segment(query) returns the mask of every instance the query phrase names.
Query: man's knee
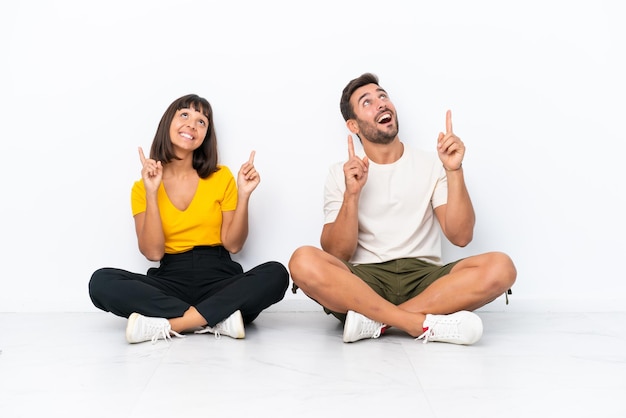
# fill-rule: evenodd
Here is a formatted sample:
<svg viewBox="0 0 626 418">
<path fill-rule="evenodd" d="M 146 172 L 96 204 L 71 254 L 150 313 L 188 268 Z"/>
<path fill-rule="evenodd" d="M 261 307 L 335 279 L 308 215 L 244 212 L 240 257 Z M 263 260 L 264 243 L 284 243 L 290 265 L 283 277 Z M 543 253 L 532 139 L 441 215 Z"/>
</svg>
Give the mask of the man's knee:
<svg viewBox="0 0 626 418">
<path fill-rule="evenodd" d="M 499 291 L 505 291 L 511 288 L 516 281 L 517 271 L 512 259 L 506 254 L 501 252 L 494 252 L 489 254 L 489 261 L 487 265 L 487 274 L 486 280 L 491 283 L 491 287 L 495 288 Z"/>
<path fill-rule="evenodd" d="M 290 259 L 288 265 L 292 276 L 304 274 L 310 269 L 316 258 L 315 254 L 318 250 L 314 247 L 310 246 L 303 246 L 295 250 Z"/>
<path fill-rule="evenodd" d="M 501 275 L 506 282 L 509 287 L 513 285 L 516 279 L 517 275 L 517 271 L 515 266 L 511 258 L 506 254 L 502 253 L 498 253 L 499 255 L 499 263 L 501 271 Z"/>
</svg>

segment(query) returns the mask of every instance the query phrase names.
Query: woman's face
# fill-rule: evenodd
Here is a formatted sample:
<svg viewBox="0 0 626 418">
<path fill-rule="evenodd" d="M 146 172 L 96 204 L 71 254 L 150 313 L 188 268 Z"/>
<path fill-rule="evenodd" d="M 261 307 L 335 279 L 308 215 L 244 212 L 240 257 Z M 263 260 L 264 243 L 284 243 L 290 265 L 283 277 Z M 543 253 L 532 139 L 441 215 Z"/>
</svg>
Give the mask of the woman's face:
<svg viewBox="0 0 626 418">
<path fill-rule="evenodd" d="M 176 148 L 193 151 L 199 147 L 203 142 L 206 136 L 208 128 L 208 119 L 203 113 L 198 111 L 193 108 L 185 108 L 177 110 L 171 123 L 169 132 L 172 143 Z"/>
</svg>

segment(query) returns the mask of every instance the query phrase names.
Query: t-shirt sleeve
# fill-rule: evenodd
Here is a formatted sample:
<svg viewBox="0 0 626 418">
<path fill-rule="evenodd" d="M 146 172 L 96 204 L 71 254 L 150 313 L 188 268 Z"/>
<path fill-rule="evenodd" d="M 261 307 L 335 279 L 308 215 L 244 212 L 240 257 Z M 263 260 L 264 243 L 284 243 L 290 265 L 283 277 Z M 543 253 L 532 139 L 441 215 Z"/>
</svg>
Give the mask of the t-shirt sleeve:
<svg viewBox="0 0 626 418">
<path fill-rule="evenodd" d="M 435 208 L 442 205 L 447 204 L 448 188 L 447 181 L 447 177 L 445 173 L 445 170 L 442 165 L 439 169 L 438 178 L 433 192 L 432 201 L 432 207 Z"/>
<path fill-rule="evenodd" d="M 235 179 L 232 173 L 229 168 L 225 166 L 221 166 L 220 171 L 221 176 L 223 176 L 223 180 L 226 184 L 224 194 L 224 198 L 221 204 L 221 209 L 224 213 L 224 211 L 232 211 L 236 209 L 238 196 L 237 191 L 237 187 Z"/>
<path fill-rule="evenodd" d="M 142 180 L 137 180 L 133 185 L 131 191 L 131 205 L 132 213 L 133 217 L 139 213 L 145 212 L 146 208 L 146 194 L 144 185 Z"/>
<path fill-rule="evenodd" d="M 330 167 L 325 184 L 324 193 L 324 224 L 333 223 L 336 219 L 343 203 L 343 198 L 345 190 L 345 184 L 342 165 L 336 164 Z"/>
</svg>

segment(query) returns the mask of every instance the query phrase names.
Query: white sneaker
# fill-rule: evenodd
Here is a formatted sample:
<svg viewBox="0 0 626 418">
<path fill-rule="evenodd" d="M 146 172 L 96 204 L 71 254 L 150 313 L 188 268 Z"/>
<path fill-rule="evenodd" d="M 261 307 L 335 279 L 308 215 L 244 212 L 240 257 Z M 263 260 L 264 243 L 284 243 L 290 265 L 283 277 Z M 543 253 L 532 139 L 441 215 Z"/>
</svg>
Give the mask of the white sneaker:
<svg viewBox="0 0 626 418">
<path fill-rule="evenodd" d="M 170 322 L 164 318 L 147 317 L 134 312 L 128 318 L 126 330 L 126 338 L 129 343 L 138 343 L 151 340 L 153 344 L 157 342 L 157 340 L 162 339 L 166 340 L 171 339 L 171 335 L 174 335 L 178 337 L 183 337 L 183 336 L 171 330 Z"/>
<path fill-rule="evenodd" d="M 469 311 L 461 311 L 446 315 L 437 315 L 427 314 L 423 326 L 424 333 L 420 335 L 417 339 L 423 339 L 425 344 L 430 341 L 435 342 L 442 342 L 465 345 L 469 345 L 475 343 L 481 338 L 483 330 L 482 322 L 479 316 Z"/>
<path fill-rule="evenodd" d="M 209 333 L 214 333 L 216 338 L 219 338 L 224 335 L 237 339 L 241 339 L 245 337 L 245 332 L 242 315 L 240 310 L 237 310 L 226 319 L 212 327 L 206 327 L 195 332 L 196 334 Z"/>
<path fill-rule="evenodd" d="M 354 342 L 362 339 L 371 338 L 378 338 L 383 333 L 386 328 L 385 324 L 372 320 L 363 315 L 350 310 L 347 313 L 343 333 L 343 340 L 345 343 Z"/>
</svg>

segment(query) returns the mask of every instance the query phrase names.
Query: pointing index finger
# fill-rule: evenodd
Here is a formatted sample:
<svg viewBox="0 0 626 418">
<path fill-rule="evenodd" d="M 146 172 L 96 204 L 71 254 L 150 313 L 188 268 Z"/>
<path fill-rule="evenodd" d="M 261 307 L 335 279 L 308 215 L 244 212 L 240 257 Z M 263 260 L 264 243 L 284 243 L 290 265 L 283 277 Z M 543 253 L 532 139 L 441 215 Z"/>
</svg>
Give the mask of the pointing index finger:
<svg viewBox="0 0 626 418">
<path fill-rule="evenodd" d="M 452 123 L 451 114 L 451 110 L 447 110 L 446 115 L 446 133 L 452 133 Z"/>
<path fill-rule="evenodd" d="M 348 149 L 349 159 L 350 159 L 355 156 L 353 141 L 353 139 L 351 135 L 348 135 Z"/>
<path fill-rule="evenodd" d="M 254 163 L 255 151 L 253 150 L 250 155 L 248 162 L 248 163 L 252 164 Z"/>
<path fill-rule="evenodd" d="M 143 166 L 145 164 L 146 158 L 143 151 L 142 147 L 138 147 L 138 149 L 140 160 Z"/>
</svg>

